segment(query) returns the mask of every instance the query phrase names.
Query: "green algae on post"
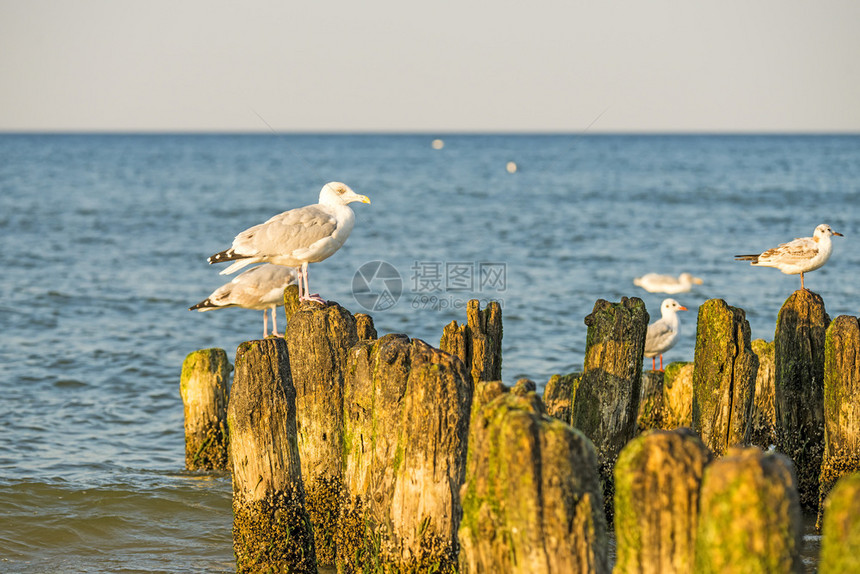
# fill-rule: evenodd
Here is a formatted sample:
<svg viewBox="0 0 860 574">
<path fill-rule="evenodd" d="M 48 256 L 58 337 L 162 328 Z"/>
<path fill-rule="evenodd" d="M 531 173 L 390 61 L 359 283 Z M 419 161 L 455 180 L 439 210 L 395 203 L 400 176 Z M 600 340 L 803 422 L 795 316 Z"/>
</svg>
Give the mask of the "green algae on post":
<svg viewBox="0 0 860 574">
<path fill-rule="evenodd" d="M 669 430 L 679 427 L 692 427 L 693 377 L 694 362 L 673 362 L 666 366 L 663 376 L 663 428 Z"/>
<path fill-rule="evenodd" d="M 701 489 L 699 522 L 697 531 L 695 569 L 696 574 L 765 574 L 781 572 L 798 574 L 803 571 L 800 553 L 802 521 L 792 462 L 782 454 L 761 451 L 758 447 L 739 448 L 734 447 L 729 449 L 723 458 L 716 460 L 706 467 Z"/>
<path fill-rule="evenodd" d="M 697 435 L 686 427 L 671 431 L 649 431 L 632 440 L 621 452 L 615 468 L 615 528 L 617 544 L 616 572 L 628 573 L 659 573 L 672 574 L 693 573 L 700 488 L 706 466 L 713 456 Z"/>
<path fill-rule="evenodd" d="M 456 531 L 461 517 L 460 488 L 465 470 L 469 419 L 473 393 L 472 379 L 463 362 L 458 358 L 405 335 L 387 335 L 375 341 L 363 340 L 350 350 L 344 392 L 344 497 L 341 505 L 337 541 L 337 566 L 339 572 L 406 572 L 456 572 L 458 546 Z"/>
<path fill-rule="evenodd" d="M 214 348 L 195 351 L 187 356 L 183 363 L 180 384 L 180 391 L 184 406 L 185 426 L 185 459 L 186 469 L 190 471 L 205 470 L 229 470 L 229 455 L 228 450 L 229 436 L 227 430 L 227 407 L 229 391 L 229 375 L 232 368 L 223 349 Z"/>
<path fill-rule="evenodd" d="M 242 343 L 237 350 L 234 381 L 228 408 L 233 485 L 233 541 L 238 573 L 276 572 L 317 572 L 313 532 L 306 508 L 297 441 L 295 409 L 295 389 L 292 383 L 287 346 L 283 339 L 271 338 Z"/>
<path fill-rule="evenodd" d="M 751 342 L 752 349 L 760 361 L 756 377 L 755 392 L 750 421 L 750 434 L 749 443 L 763 449 L 767 449 L 776 443 L 776 422 L 774 389 L 775 379 L 775 359 L 774 352 L 775 346 L 773 342 L 767 342 L 762 339 L 756 339 Z"/>
<path fill-rule="evenodd" d="M 480 303 L 476 298 L 467 303 L 467 323 L 459 326 L 455 320 L 444 327 L 440 343 L 440 349 L 460 358 L 469 370 L 474 382 L 500 380 L 502 360 L 501 349 L 503 331 L 501 305 L 492 300 L 484 310 L 480 310 Z"/>
<path fill-rule="evenodd" d="M 842 315 L 836 318 L 827 329 L 825 347 L 823 403 L 825 445 L 819 480 L 819 500 L 823 503 L 835 483 L 844 475 L 860 471 L 860 355 L 860 323 L 856 317 Z M 818 526 L 821 527 L 822 509 L 819 509 Z"/>
<path fill-rule="evenodd" d="M 843 477 L 836 483 L 823 504 L 824 510 L 823 514 L 822 537 L 819 568 L 819 574 L 846 574 L 860 572 L 860 473 L 854 473 Z"/>
<path fill-rule="evenodd" d="M 785 302 L 779 312 L 774 340 L 775 350 L 775 411 L 777 420 L 776 431 L 777 435 L 776 449 L 791 458 L 795 465 L 801 504 L 806 509 L 817 510 L 819 498 L 819 478 L 824 445 L 823 404 L 823 393 L 825 334 L 831 318 L 826 314 L 823 299 L 817 294 L 804 290 L 800 290 L 793 293 Z"/>
<path fill-rule="evenodd" d="M 356 320 L 348 311 L 333 301 L 322 305 L 304 302 L 290 317 L 286 331 L 287 344 L 290 352 L 290 366 L 293 384 L 296 391 L 296 414 L 297 438 L 306 495 L 306 505 L 313 526 L 317 559 L 320 565 L 334 565 L 336 561 L 335 533 L 338 527 L 337 518 L 340 506 L 344 442 L 343 397 L 348 351 L 359 341 Z"/>
<path fill-rule="evenodd" d="M 564 423 L 546 415 L 540 399 L 534 392 L 512 393 L 502 384 L 481 382 L 476 385 L 475 396 L 486 399 L 472 411 L 466 479 L 462 490 L 463 517 L 459 532 L 461 573 L 502 572 L 510 573 L 591 572 L 602 574 L 608 572 L 606 525 L 596 454 L 593 445 L 583 434 Z"/>
<path fill-rule="evenodd" d="M 572 373 L 565 375 L 553 375 L 545 386 L 543 397 L 543 401 L 549 415 L 571 425 L 573 406 L 577 387 L 581 378 L 581 373 Z"/>
<path fill-rule="evenodd" d="M 717 456 L 721 456 L 731 446 L 746 443 L 749 433 L 749 415 L 755 391 L 754 386 L 759 361 L 751 348 L 749 324 L 742 309 L 730 306 L 720 299 L 711 299 L 704 302 L 699 308 L 696 339 L 693 379 L 692 424 L 704 442 Z"/>
</svg>

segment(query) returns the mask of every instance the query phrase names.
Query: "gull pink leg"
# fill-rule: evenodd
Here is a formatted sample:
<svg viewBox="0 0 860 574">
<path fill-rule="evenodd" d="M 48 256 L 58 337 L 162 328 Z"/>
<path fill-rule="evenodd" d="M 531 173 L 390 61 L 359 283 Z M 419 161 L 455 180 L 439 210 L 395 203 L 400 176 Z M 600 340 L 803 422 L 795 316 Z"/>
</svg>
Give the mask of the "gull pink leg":
<svg viewBox="0 0 860 574">
<path fill-rule="evenodd" d="M 319 296 L 319 294 L 310 294 L 309 283 L 309 279 L 308 264 L 306 261 L 302 266 L 302 274 L 304 275 L 305 289 L 305 294 L 302 300 L 318 302 L 319 303 L 324 304 L 326 301 Z"/>
<path fill-rule="evenodd" d="M 273 327 L 272 335 L 277 337 L 281 337 L 283 336 L 279 333 L 278 333 L 276 321 L 276 314 L 277 306 L 271 308 L 271 310 Z"/>
<path fill-rule="evenodd" d="M 263 310 L 264 326 L 263 338 L 265 339 L 267 336 L 268 329 L 267 324 L 267 315 L 266 310 Z"/>
</svg>

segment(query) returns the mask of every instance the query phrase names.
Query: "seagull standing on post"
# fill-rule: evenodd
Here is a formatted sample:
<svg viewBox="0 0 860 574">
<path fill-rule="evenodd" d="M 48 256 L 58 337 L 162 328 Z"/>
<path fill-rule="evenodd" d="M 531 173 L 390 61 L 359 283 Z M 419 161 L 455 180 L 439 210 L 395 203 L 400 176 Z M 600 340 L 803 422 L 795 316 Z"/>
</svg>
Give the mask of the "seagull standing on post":
<svg viewBox="0 0 860 574">
<path fill-rule="evenodd" d="M 353 229 L 356 216 L 348 204 L 354 202 L 371 203 L 366 196 L 357 194 L 345 184 L 338 182 L 331 182 L 322 187 L 318 203 L 286 211 L 242 232 L 235 237 L 231 248 L 215 254 L 208 258 L 210 264 L 231 261 L 236 261 L 220 273 L 228 274 L 253 263 L 264 262 L 299 268 L 298 284 L 300 300 L 326 302 L 317 294 L 309 294 L 308 264 L 319 262 L 331 256 L 343 245 Z"/>
<path fill-rule="evenodd" d="M 783 274 L 800 274 L 801 284 L 801 289 L 806 290 L 804 283 L 804 273 L 818 269 L 828 261 L 832 252 L 831 236 L 842 236 L 842 234 L 834 231 L 826 224 L 821 224 L 816 227 L 812 237 L 797 238 L 790 242 L 782 244 L 775 248 L 769 249 L 758 255 L 736 255 L 734 259 L 744 261 L 751 261 L 751 265 L 778 268 Z"/>
<path fill-rule="evenodd" d="M 667 298 L 661 303 L 661 318 L 647 327 L 644 356 L 652 358 L 652 370 L 656 370 L 656 355 L 660 356 L 660 371 L 663 371 L 663 353 L 675 346 L 680 334 L 680 324 L 677 315 L 677 311 L 686 311 L 686 308 L 673 299 Z"/>
</svg>

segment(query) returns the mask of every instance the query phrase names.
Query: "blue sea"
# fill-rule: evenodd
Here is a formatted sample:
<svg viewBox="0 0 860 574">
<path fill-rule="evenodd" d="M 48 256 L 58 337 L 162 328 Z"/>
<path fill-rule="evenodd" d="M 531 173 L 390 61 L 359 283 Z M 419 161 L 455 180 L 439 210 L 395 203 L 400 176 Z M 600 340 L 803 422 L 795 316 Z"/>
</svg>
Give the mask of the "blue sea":
<svg viewBox="0 0 860 574">
<path fill-rule="evenodd" d="M 227 280 L 205 258 L 229 246 L 235 234 L 284 210 L 316 202 L 322 184 L 340 180 L 371 199 L 372 205 L 353 204 L 357 223 L 346 245 L 328 260 L 311 266 L 311 289 L 355 312 L 370 312 L 380 333 L 399 332 L 437 344 L 445 323 L 465 320 L 465 303 L 472 298 L 500 301 L 504 316 L 503 378 L 507 384 L 528 376 L 542 388 L 551 375 L 581 369 L 586 336 L 584 320 L 597 300 L 641 296 L 654 320 L 664 295 L 646 293 L 631 281 L 646 272 L 676 274 L 687 270 L 705 281 L 690 292 L 673 296 L 690 311 L 681 314 L 682 338 L 665 361 L 693 360 L 697 307 L 708 298 L 720 298 L 745 310 L 755 338 L 772 339 L 779 307 L 799 285 L 799 278 L 732 260 L 734 254 L 759 252 L 796 237 L 808 236 L 822 222 L 839 232 L 830 263 L 806 276 L 806 286 L 822 295 L 831 318 L 860 311 L 860 136 L 798 135 L 35 135 L 0 135 L 0 539 L 0 572 L 185 572 L 233 572 L 229 476 L 184 473 L 183 412 L 178 383 L 183 358 L 196 348 L 223 347 L 231 358 L 240 342 L 261 337 L 262 312 L 233 309 L 201 314 L 187 310 Z M 375 279 L 369 287 L 386 295 L 375 303 L 353 296 L 358 269 L 380 268 L 396 271 Z M 807 566 L 813 570 L 816 537 L 808 536 Z M 430 145 L 436 137 L 445 141 L 441 150 Z"/>
</svg>

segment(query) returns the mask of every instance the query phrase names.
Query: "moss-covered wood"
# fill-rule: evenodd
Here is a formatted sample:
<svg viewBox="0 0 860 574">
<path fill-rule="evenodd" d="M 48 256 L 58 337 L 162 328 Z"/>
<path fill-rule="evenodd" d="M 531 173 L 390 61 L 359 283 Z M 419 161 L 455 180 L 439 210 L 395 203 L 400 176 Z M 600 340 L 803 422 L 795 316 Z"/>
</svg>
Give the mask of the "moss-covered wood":
<svg viewBox="0 0 860 574">
<path fill-rule="evenodd" d="M 287 346 L 283 339 L 271 338 L 243 343 L 237 350 L 234 379 L 228 409 L 233 486 L 233 543 L 238 573 L 276 572 L 317 572 L 312 528 L 304 503 L 305 498 L 298 451 L 295 412 L 295 390 L 292 383 Z"/>
<path fill-rule="evenodd" d="M 637 430 L 639 433 L 652 429 L 658 429 L 663 428 L 664 420 L 663 395 L 664 377 L 664 371 L 645 371 L 642 375 L 637 421 Z"/>
<path fill-rule="evenodd" d="M 503 331 L 501 306 L 497 302 L 491 301 L 485 310 L 481 310 L 479 301 L 474 299 L 467 302 L 467 323 L 459 326 L 455 320 L 444 327 L 440 343 L 440 349 L 460 358 L 468 368 L 474 382 L 500 380 L 502 360 L 501 349 Z"/>
<path fill-rule="evenodd" d="M 615 468 L 615 529 L 617 544 L 617 556 L 615 571 L 625 573 L 677 574 L 694 573 L 695 542 L 698 520 L 699 491 L 705 467 L 713 456 L 695 433 L 685 427 L 672 431 L 650 431 L 634 439 L 622 450 Z"/>
<path fill-rule="evenodd" d="M 581 377 L 581 373 L 573 373 L 566 375 L 553 375 L 545 386 L 543 400 L 548 414 L 568 424 L 572 423 L 572 409 L 575 399 L 576 390 Z"/>
<path fill-rule="evenodd" d="M 296 422 L 306 504 L 314 529 L 315 542 L 318 564 L 335 565 L 336 547 L 334 542 L 341 494 L 343 453 L 343 396 L 348 350 L 358 342 L 356 320 L 348 311 L 336 303 L 329 302 L 324 305 L 305 302 L 289 319 L 286 333 L 293 384 L 296 390 Z"/>
<path fill-rule="evenodd" d="M 376 341 L 362 341 L 350 351 L 344 399 L 345 413 L 345 495 L 337 538 L 339 572 L 452 572 L 456 570 L 458 545 L 456 534 L 461 516 L 459 491 L 464 475 L 473 384 L 468 370 L 458 358 L 405 335 L 387 335 Z"/>
<path fill-rule="evenodd" d="M 860 471 L 860 323 L 856 317 L 843 315 L 836 318 L 829 326 L 826 333 L 823 400 L 825 429 L 824 433 L 825 443 L 819 483 L 819 501 L 823 502 L 836 482 L 844 475 Z M 822 514 L 819 510 L 819 527 L 821 526 Z"/>
<path fill-rule="evenodd" d="M 696 544 L 696 560 L 695 573 L 700 574 L 743 574 L 798 573 L 803 571 L 800 553 L 802 521 L 793 465 L 787 457 L 777 453 L 766 453 L 756 447 L 741 448 L 733 447 L 720 459 L 713 462 L 706 468 L 700 495 L 700 512 Z"/>
<path fill-rule="evenodd" d="M 618 304 L 599 299 L 585 321 L 588 327 L 583 371 L 573 406 L 572 425 L 583 432 L 593 443 L 597 451 L 598 462 L 604 486 L 604 493 L 607 515 L 612 516 L 612 471 L 617 457 L 624 445 L 635 436 L 641 381 L 644 346 L 649 317 L 642 299 L 624 297 Z"/>
<path fill-rule="evenodd" d="M 606 527 L 596 455 L 593 445 L 581 432 L 545 414 L 540 398 L 533 392 L 514 394 L 498 383 L 477 383 L 476 395 L 487 401 L 473 408 L 466 481 L 463 487 L 463 516 L 460 532 L 460 573 L 603 573 L 608 572 Z"/>
<path fill-rule="evenodd" d="M 860 572 L 860 473 L 854 473 L 843 477 L 836 483 L 823 504 L 824 509 L 820 558 L 818 574 L 851 574 Z"/>
<path fill-rule="evenodd" d="M 681 427 L 692 427 L 693 376 L 694 362 L 673 362 L 666 366 L 663 376 L 663 428 L 669 430 Z"/>
<path fill-rule="evenodd" d="M 759 359 L 759 364 L 756 377 L 755 393 L 750 420 L 751 425 L 749 443 L 763 449 L 767 449 L 776 443 L 776 421 L 774 399 L 775 362 L 773 342 L 767 342 L 762 339 L 756 339 L 751 342 L 752 349 Z"/>
<path fill-rule="evenodd" d="M 359 340 L 374 340 L 378 338 L 372 317 L 368 314 L 358 313 L 355 315 L 357 335 Z"/>
<path fill-rule="evenodd" d="M 801 506 L 811 510 L 817 510 L 819 495 L 819 479 L 824 443 L 823 384 L 824 375 L 825 333 L 830 321 L 825 311 L 824 302 L 818 294 L 805 290 L 800 290 L 793 293 L 786 301 L 779 312 L 774 340 L 775 366 L 775 379 L 776 449 L 793 459 L 797 475 Z"/>
<path fill-rule="evenodd" d="M 729 446 L 747 443 L 750 429 L 749 420 L 755 389 L 755 379 L 758 367 L 758 360 L 751 346 L 749 324 L 742 309 L 730 306 L 720 299 L 710 299 L 699 306 L 693 377 L 692 427 L 702 436 L 705 444 L 718 456 L 723 455 Z"/>
<path fill-rule="evenodd" d="M 191 471 L 202 470 L 229 470 L 229 463 L 227 421 L 227 410 L 229 391 L 229 376 L 232 368 L 223 349 L 214 348 L 195 351 L 187 355 L 183 363 L 180 382 L 180 393 L 184 404 L 185 456 L 186 469 Z"/>
</svg>

